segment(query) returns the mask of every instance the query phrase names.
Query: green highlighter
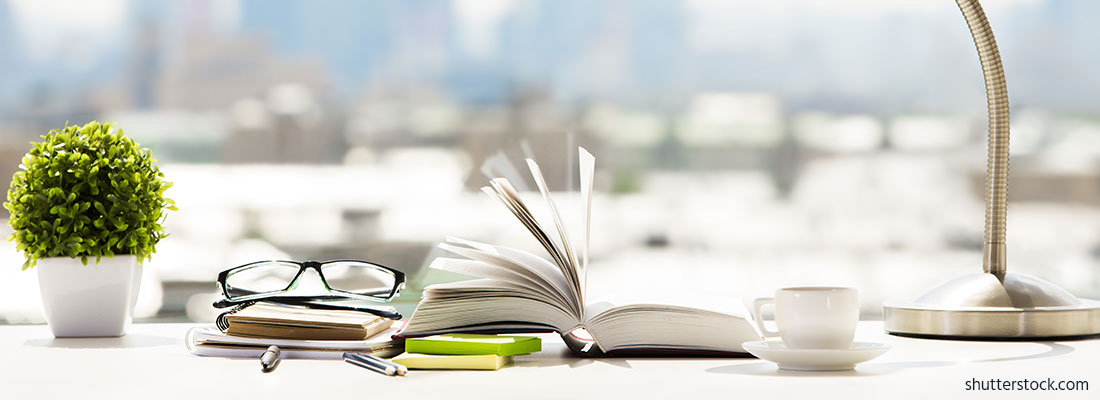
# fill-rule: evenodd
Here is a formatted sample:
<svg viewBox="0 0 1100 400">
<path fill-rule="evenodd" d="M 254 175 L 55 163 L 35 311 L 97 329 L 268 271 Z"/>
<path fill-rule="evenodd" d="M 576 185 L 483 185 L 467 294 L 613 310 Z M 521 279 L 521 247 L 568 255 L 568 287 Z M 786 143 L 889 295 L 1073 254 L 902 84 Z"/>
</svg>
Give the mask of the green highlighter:
<svg viewBox="0 0 1100 400">
<path fill-rule="evenodd" d="M 537 337 L 519 336 L 505 336 L 478 334 L 445 334 L 421 338 L 410 338 L 405 340 L 405 352 L 410 353 L 445 355 L 490 355 L 507 356 L 527 354 L 541 351 L 541 339 Z"/>
</svg>

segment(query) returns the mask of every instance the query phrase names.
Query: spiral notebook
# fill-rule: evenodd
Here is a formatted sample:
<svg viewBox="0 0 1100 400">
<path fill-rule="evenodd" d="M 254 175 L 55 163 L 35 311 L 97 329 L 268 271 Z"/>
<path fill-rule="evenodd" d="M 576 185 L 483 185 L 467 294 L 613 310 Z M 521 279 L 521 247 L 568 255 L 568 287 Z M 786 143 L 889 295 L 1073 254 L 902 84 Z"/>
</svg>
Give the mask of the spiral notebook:
<svg viewBox="0 0 1100 400">
<path fill-rule="evenodd" d="M 219 323 L 228 335 L 247 337 L 281 339 L 326 340 L 362 340 L 370 338 L 390 327 L 394 320 L 362 312 L 338 310 L 322 310 L 257 303 L 250 306 L 223 314 Z"/>
</svg>

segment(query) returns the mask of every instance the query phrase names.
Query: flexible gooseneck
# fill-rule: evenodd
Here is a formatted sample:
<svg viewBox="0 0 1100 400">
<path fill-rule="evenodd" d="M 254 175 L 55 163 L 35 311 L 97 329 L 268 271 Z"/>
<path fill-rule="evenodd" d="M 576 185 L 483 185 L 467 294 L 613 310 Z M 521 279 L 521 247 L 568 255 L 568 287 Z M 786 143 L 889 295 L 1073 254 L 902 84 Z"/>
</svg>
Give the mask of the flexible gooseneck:
<svg viewBox="0 0 1100 400">
<path fill-rule="evenodd" d="M 930 288 L 912 302 L 886 303 L 883 308 L 884 329 L 892 334 L 905 336 L 975 340 L 1003 339 L 1010 340 L 1057 340 L 1100 336 L 1100 301 L 1078 298 L 1061 287 L 1039 278 L 1017 273 L 1008 274 L 1006 270 L 1005 241 L 1007 174 L 1009 155 L 1009 108 L 1003 68 L 991 29 L 978 0 L 956 0 L 968 24 L 978 51 L 986 84 L 989 119 L 989 152 L 987 169 L 984 257 L 984 272 L 964 274 Z"/>
<path fill-rule="evenodd" d="M 1002 63 L 992 30 L 978 0 L 956 0 L 958 5 L 964 16 L 976 44 L 985 82 L 988 107 L 988 141 L 989 151 L 987 164 L 985 228 L 983 270 L 1003 280 L 1006 272 L 1005 236 L 1009 155 L 1009 103 Z"/>
</svg>

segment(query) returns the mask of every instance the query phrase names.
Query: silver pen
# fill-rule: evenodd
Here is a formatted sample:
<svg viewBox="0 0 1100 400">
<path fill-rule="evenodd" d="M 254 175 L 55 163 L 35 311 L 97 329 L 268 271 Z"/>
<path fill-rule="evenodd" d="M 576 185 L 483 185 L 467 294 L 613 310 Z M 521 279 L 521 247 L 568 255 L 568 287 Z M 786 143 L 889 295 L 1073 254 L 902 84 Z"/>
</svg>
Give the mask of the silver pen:
<svg viewBox="0 0 1100 400">
<path fill-rule="evenodd" d="M 406 366 L 381 358 L 369 353 L 355 353 L 354 355 L 368 359 L 384 365 L 388 365 L 392 366 L 397 369 L 397 375 L 403 376 L 407 374 L 408 370 Z"/>
<path fill-rule="evenodd" d="M 263 373 L 267 373 L 272 371 L 279 365 L 281 352 L 278 346 L 272 345 L 261 355 L 260 359 Z"/>
<path fill-rule="evenodd" d="M 408 369 L 401 365 L 382 360 L 380 362 L 378 358 L 372 356 L 364 357 L 368 355 L 345 352 L 343 356 L 344 361 L 363 368 L 389 376 L 405 375 Z"/>
</svg>

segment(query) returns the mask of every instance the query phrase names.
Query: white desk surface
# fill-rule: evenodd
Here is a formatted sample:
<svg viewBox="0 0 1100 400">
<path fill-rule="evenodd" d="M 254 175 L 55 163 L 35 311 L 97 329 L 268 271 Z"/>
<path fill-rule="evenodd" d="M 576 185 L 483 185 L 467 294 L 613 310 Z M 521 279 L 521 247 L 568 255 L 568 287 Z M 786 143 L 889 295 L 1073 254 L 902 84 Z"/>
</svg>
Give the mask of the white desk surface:
<svg viewBox="0 0 1100 400">
<path fill-rule="evenodd" d="M 884 335 L 880 322 L 861 322 L 856 340 L 886 342 L 894 346 L 887 354 L 847 372 L 799 372 L 780 370 L 773 364 L 758 359 L 578 358 L 571 355 L 557 336 L 545 335 L 543 352 L 516 358 L 515 364 L 498 371 L 411 371 L 407 377 L 385 377 L 337 360 L 284 360 L 275 372 L 262 374 L 258 360 L 200 357 L 189 354 L 183 343 L 184 333 L 195 324 L 136 324 L 125 337 L 96 339 L 54 339 L 46 326 L 0 326 L 0 399 L 108 398 L 113 399 L 266 399 L 295 398 L 312 400 L 394 398 L 425 399 L 516 399 L 725 398 L 813 399 L 828 398 L 913 398 L 942 400 L 980 398 L 1100 398 L 1100 340 L 1053 342 L 970 342 L 911 339 Z M 1088 380 L 1090 390 L 1071 392 L 966 392 L 965 382 L 972 379 Z"/>
</svg>

